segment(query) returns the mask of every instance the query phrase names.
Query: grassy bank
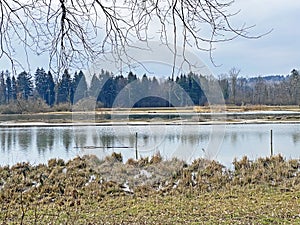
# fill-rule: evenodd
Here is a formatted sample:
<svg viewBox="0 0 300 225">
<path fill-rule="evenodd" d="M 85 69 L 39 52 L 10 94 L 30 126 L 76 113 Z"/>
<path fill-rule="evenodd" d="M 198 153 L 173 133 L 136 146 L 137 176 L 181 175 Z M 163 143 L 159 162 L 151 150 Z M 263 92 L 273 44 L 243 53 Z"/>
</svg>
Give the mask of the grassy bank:
<svg viewBox="0 0 300 225">
<path fill-rule="evenodd" d="M 196 160 L 190 165 L 175 159 L 164 162 L 159 155 L 137 161 L 131 159 L 123 164 L 121 155 L 115 154 L 101 161 L 92 156 L 81 158 L 76 158 L 68 162 L 61 160 L 49 160 L 48 165 L 40 165 L 18 164 L 12 167 L 0 167 L 0 218 L 1 224 L 146 224 L 202 224 L 300 224 L 300 160 L 285 160 L 280 155 L 269 158 L 263 158 L 253 161 L 245 157 L 234 161 L 234 170 L 230 171 L 217 162 L 200 159 Z"/>
</svg>

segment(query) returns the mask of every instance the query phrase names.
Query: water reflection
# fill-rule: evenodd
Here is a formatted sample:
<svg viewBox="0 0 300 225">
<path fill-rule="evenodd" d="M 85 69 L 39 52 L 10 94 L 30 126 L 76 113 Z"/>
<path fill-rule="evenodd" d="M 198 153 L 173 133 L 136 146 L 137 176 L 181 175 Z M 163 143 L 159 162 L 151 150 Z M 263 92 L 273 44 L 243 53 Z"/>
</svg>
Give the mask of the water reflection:
<svg viewBox="0 0 300 225">
<path fill-rule="evenodd" d="M 237 133 L 235 132 L 234 131 L 231 135 L 231 141 L 234 146 L 236 145 L 237 141 Z"/>
<path fill-rule="evenodd" d="M 293 142 L 295 145 L 299 144 L 300 140 L 300 133 L 294 133 L 293 135 L 292 133 Z"/>
<path fill-rule="evenodd" d="M 23 151 L 27 151 L 30 146 L 31 146 L 32 140 L 32 131 L 34 130 L 29 130 L 23 129 L 25 130 L 19 130 L 18 135 L 17 133 L 19 145 Z"/>
<path fill-rule="evenodd" d="M 274 132 L 274 152 L 283 154 L 289 157 L 299 157 L 300 133 L 300 125 L 296 124 L 272 124 L 274 125 L 263 124 L 259 125 L 227 125 L 225 136 L 216 129 L 217 134 L 213 137 L 211 135 L 212 125 L 200 126 L 180 126 L 176 125 L 162 126 L 157 125 L 152 127 L 142 126 L 115 126 L 57 127 L 0 128 L 0 165 L 9 164 L 13 164 L 20 161 L 47 162 L 48 159 L 57 157 L 65 159 L 69 159 L 77 155 L 88 153 L 97 155 L 103 157 L 110 154 L 114 151 L 122 152 L 124 159 L 135 158 L 135 143 L 136 145 L 135 133 L 138 132 L 138 139 L 137 143 L 139 152 L 139 156 L 145 157 L 153 154 L 158 151 L 166 158 L 178 157 L 187 160 L 192 160 L 199 157 L 206 157 L 217 156 L 216 159 L 224 163 L 231 163 L 234 157 L 238 158 L 247 155 L 250 157 L 269 156 L 269 132 L 272 128 Z M 215 146 L 215 153 L 207 150 L 209 145 Z M 219 142 L 222 141 L 221 146 L 211 144 L 214 142 Z M 84 147 L 96 147 L 87 152 Z"/>
<path fill-rule="evenodd" d="M 75 143 L 76 147 L 81 146 L 86 146 L 87 142 L 87 135 L 84 133 L 77 133 L 79 134 L 75 135 Z"/>
<path fill-rule="evenodd" d="M 63 132 L 62 136 L 63 142 L 63 146 L 64 146 L 66 151 L 69 151 L 69 147 L 70 148 L 73 136 L 71 133 L 73 131 L 70 129 L 64 129 Z"/>
<path fill-rule="evenodd" d="M 55 139 L 54 130 L 52 129 L 41 129 L 36 132 L 36 143 L 37 149 L 39 153 L 40 154 L 41 154 L 48 150 L 51 151 L 52 151 L 54 144 Z"/>
<path fill-rule="evenodd" d="M 3 132 L 1 135 L 1 150 L 4 151 L 5 151 L 5 150 L 6 142 L 5 144 L 6 140 L 6 133 Z"/>
<path fill-rule="evenodd" d="M 97 146 L 99 142 L 98 143 L 99 139 L 99 138 L 97 134 L 93 133 L 92 135 L 93 145 L 96 146 Z"/>
</svg>

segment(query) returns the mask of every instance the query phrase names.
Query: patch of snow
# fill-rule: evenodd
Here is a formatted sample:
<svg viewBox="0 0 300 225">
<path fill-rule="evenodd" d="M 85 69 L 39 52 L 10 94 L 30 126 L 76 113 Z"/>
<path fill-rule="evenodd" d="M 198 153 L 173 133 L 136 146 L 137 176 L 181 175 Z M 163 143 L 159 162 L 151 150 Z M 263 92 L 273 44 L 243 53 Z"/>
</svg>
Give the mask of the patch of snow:
<svg viewBox="0 0 300 225">
<path fill-rule="evenodd" d="M 197 184 L 196 177 L 197 173 L 196 172 L 192 172 L 191 175 L 191 179 L 194 185 Z"/>
<path fill-rule="evenodd" d="M 87 186 L 96 179 L 96 176 L 95 175 L 91 175 L 90 179 L 89 180 L 85 185 L 86 186 Z"/>
<path fill-rule="evenodd" d="M 177 188 L 180 182 L 180 180 L 176 180 L 178 181 L 174 182 L 174 184 L 172 188 L 175 189 Z"/>
<path fill-rule="evenodd" d="M 2 190 L 4 187 L 6 183 L 2 178 L 2 183 L 4 183 L 0 186 L 0 190 Z"/>
<path fill-rule="evenodd" d="M 146 170 L 142 169 L 140 172 L 141 177 L 142 176 L 146 176 L 146 178 L 148 178 L 152 177 L 152 174 Z"/>
<path fill-rule="evenodd" d="M 144 169 L 140 170 L 140 173 L 134 176 L 134 179 L 136 179 L 142 176 L 145 176 L 147 178 L 151 178 L 152 176 L 152 174 L 146 170 Z"/>
<path fill-rule="evenodd" d="M 134 193 L 132 189 L 130 189 L 128 182 L 127 180 L 122 186 L 122 190 L 125 192 L 130 193 Z"/>
<path fill-rule="evenodd" d="M 37 188 L 41 186 L 41 183 L 37 182 L 38 181 L 33 181 L 32 183 L 32 187 L 35 188 Z"/>
<path fill-rule="evenodd" d="M 64 168 L 62 171 L 62 173 L 66 174 L 67 172 L 67 168 Z"/>
</svg>

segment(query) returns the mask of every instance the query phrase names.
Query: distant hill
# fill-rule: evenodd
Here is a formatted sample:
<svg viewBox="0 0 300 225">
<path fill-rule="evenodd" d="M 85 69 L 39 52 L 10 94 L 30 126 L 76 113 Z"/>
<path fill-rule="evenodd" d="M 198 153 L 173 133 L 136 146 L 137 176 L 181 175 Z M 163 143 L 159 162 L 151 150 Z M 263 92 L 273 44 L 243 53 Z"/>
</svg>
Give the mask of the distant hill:
<svg viewBox="0 0 300 225">
<path fill-rule="evenodd" d="M 266 82 L 269 83 L 278 83 L 284 81 L 288 78 L 288 76 L 282 75 L 268 75 L 266 76 L 261 76 L 249 78 L 248 81 L 250 83 L 255 83 L 260 79 L 261 79 Z"/>
</svg>

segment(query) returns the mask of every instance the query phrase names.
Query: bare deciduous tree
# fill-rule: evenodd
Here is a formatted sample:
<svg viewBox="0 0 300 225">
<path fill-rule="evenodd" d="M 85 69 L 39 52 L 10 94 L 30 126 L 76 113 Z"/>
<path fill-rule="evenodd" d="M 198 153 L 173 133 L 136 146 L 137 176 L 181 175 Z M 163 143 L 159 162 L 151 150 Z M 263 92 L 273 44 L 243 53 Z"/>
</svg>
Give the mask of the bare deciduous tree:
<svg viewBox="0 0 300 225">
<path fill-rule="evenodd" d="M 185 50 L 188 45 L 199 50 L 208 51 L 210 56 L 216 42 L 228 41 L 240 36 L 247 38 L 257 38 L 261 36 L 250 36 L 248 32 L 252 26 L 241 25 L 240 27 L 234 27 L 230 22 L 231 17 L 236 16 L 238 12 L 230 13 L 233 0 L 169 0 L 165 1 L 155 0 L 145 0 L 141 1 L 129 0 L 118 1 L 90 0 L 20 0 L 0 0 L 0 58 L 8 58 L 13 66 L 18 63 L 16 55 L 19 53 L 13 43 L 22 44 L 27 56 L 29 51 L 39 55 L 46 52 L 50 54 L 49 67 L 59 72 L 67 67 L 82 65 L 89 62 L 93 62 L 99 56 L 109 52 L 119 59 L 122 54 L 131 59 L 135 56 L 126 55 L 126 47 L 134 47 L 136 42 L 146 42 L 154 37 L 157 33 L 162 44 L 176 46 L 180 45 Z M 177 47 L 171 48 L 175 61 Z"/>
<path fill-rule="evenodd" d="M 231 85 L 232 99 L 232 103 L 235 104 L 236 104 L 236 98 L 237 86 L 237 82 L 238 76 L 240 72 L 240 69 L 238 69 L 234 67 L 230 69 L 229 74 L 231 81 Z"/>
</svg>

